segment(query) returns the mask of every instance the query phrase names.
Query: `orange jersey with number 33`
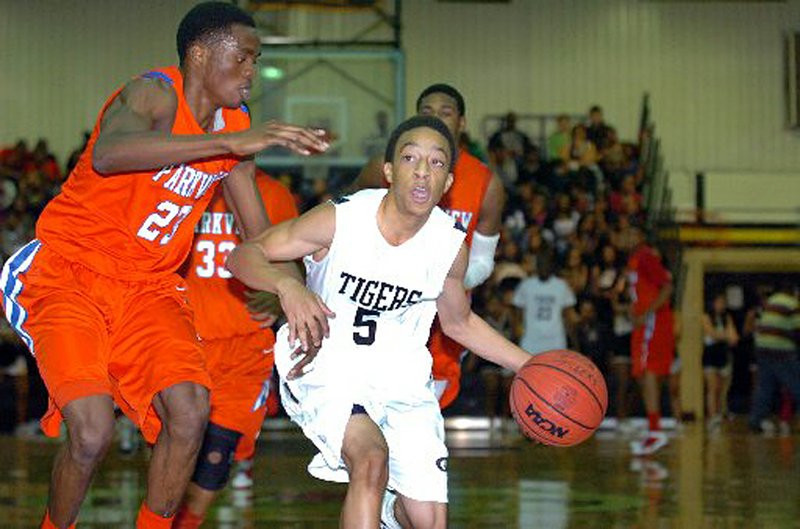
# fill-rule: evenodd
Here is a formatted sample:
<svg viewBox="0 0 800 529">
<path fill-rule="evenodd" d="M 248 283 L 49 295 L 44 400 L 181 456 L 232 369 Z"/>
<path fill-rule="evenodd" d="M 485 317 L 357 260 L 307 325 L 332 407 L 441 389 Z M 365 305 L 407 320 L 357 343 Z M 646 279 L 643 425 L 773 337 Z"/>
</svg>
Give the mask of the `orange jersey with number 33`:
<svg viewBox="0 0 800 529">
<path fill-rule="evenodd" d="M 183 273 L 188 286 L 188 296 L 195 313 L 195 327 L 202 338 L 208 340 L 221 339 L 260 331 L 258 322 L 252 319 L 245 306 L 244 285 L 233 277 L 224 265 L 226 257 L 241 239 L 232 212 L 225 202 L 222 191 L 218 190 L 197 226 L 192 251 Z M 289 190 L 276 180 L 257 170 L 256 183 L 272 225 L 297 217 L 298 213 L 294 199 Z"/>
<path fill-rule="evenodd" d="M 79 262 L 101 274 L 127 280 L 144 280 L 175 272 L 184 261 L 190 249 L 195 226 L 213 195 L 217 185 L 240 160 L 234 156 L 222 156 L 150 170 L 116 174 L 107 176 L 97 173 L 92 166 L 93 151 L 104 113 L 122 89 L 112 95 L 103 107 L 85 150 L 59 195 L 48 204 L 37 224 L 37 238 L 67 259 Z M 177 94 L 178 105 L 172 129 L 172 135 L 206 134 L 195 119 L 183 95 L 183 77 L 178 67 L 168 67 L 147 72 L 141 77 L 161 79 L 172 86 Z M 245 106 L 237 109 L 220 109 L 215 116 L 213 133 L 229 133 L 249 128 L 250 120 Z"/>
</svg>

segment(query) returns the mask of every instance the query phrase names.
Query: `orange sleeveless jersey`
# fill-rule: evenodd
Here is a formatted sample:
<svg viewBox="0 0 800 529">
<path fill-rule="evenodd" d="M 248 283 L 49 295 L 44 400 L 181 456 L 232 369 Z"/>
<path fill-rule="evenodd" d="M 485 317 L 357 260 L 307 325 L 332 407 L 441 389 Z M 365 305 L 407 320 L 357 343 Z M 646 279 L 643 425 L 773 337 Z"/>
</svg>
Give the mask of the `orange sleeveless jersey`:
<svg viewBox="0 0 800 529">
<path fill-rule="evenodd" d="M 151 170 L 104 176 L 97 173 L 92 166 L 93 151 L 104 112 L 120 92 L 121 87 L 103 106 L 84 153 L 59 194 L 44 210 L 37 224 L 36 234 L 45 244 L 67 259 L 78 262 L 101 274 L 127 280 L 143 280 L 175 272 L 184 261 L 191 246 L 194 226 L 201 216 L 212 196 L 216 186 L 240 160 L 233 156 L 223 156 Z M 183 79 L 180 70 L 174 66 L 146 72 L 142 77 L 162 79 L 172 85 L 179 99 L 172 134 L 205 134 L 191 112 L 183 94 Z M 246 107 L 235 109 L 221 109 L 215 117 L 214 132 L 225 133 L 248 129 L 250 122 Z"/>
<path fill-rule="evenodd" d="M 220 339 L 263 331 L 251 317 L 245 306 L 244 285 L 232 277 L 224 265 L 227 256 L 240 240 L 238 227 L 236 227 L 233 214 L 227 206 L 220 188 L 214 195 L 209 206 L 196 226 L 193 248 L 186 264 L 184 276 L 188 286 L 188 296 L 195 314 L 195 326 L 199 335 L 206 340 Z M 291 192 L 276 180 L 258 170 L 256 182 L 266 208 L 270 223 L 276 224 L 299 216 Z"/>
<path fill-rule="evenodd" d="M 478 159 L 465 151 L 461 150 L 454 168 L 454 180 L 452 185 L 438 205 L 447 212 L 467 230 L 466 244 L 470 246 L 476 227 L 485 195 L 492 177 L 491 170 Z"/>
</svg>

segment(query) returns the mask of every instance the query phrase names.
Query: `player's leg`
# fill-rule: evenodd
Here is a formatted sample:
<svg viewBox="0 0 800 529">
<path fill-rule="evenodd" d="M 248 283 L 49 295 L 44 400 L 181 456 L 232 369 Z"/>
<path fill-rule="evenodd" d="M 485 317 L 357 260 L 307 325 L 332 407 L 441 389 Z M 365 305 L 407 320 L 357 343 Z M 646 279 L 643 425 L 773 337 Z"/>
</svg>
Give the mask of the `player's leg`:
<svg viewBox="0 0 800 529">
<path fill-rule="evenodd" d="M 382 511 L 382 521 L 388 529 L 442 529 L 446 527 L 447 513 L 447 469 L 448 453 L 444 440 L 444 422 L 433 393 L 426 398 L 423 394 L 415 395 L 414 406 L 399 402 L 390 402 L 386 404 L 387 422 L 383 428 L 390 450 L 390 470 L 389 487 L 393 492 L 386 494 Z"/>
<path fill-rule="evenodd" d="M 61 410 L 67 425 L 68 435 L 66 441 L 60 448 L 55 460 L 51 477 L 50 494 L 47 507 L 49 519 L 55 527 L 66 528 L 77 519 L 78 513 L 95 471 L 102 460 L 113 438 L 115 420 L 112 398 L 108 395 L 94 395 L 73 400 Z"/>
<path fill-rule="evenodd" d="M 650 370 L 646 370 L 642 377 L 643 397 L 645 409 L 648 420 L 648 426 L 651 431 L 656 431 L 660 429 L 660 376 Z"/>
<path fill-rule="evenodd" d="M 667 437 L 661 430 L 661 409 L 660 402 L 662 382 L 669 375 L 674 356 L 674 338 L 671 316 L 648 315 L 644 326 L 635 329 L 632 335 L 632 344 L 631 351 L 632 355 L 633 375 L 641 377 L 643 399 L 648 421 L 648 435 L 643 441 L 631 443 L 631 448 L 634 455 L 648 455 L 654 453 L 668 443 Z"/>
<path fill-rule="evenodd" d="M 447 525 L 447 503 L 429 502 L 422 502 L 398 495 L 395 505 L 394 514 L 397 521 L 403 528 L 424 529 L 445 529 Z"/>
<path fill-rule="evenodd" d="M 720 380 L 719 371 L 713 367 L 706 367 L 704 370 L 704 374 L 706 389 L 706 407 L 709 418 L 714 419 L 719 413 L 719 408 Z"/>
<path fill-rule="evenodd" d="M 726 362 L 720 371 L 720 400 L 719 398 L 720 414 L 721 418 L 727 418 L 730 416 L 729 403 L 730 390 L 732 385 L 733 365 L 732 359 L 726 359 Z"/>
<path fill-rule="evenodd" d="M 196 529 L 203 521 L 207 512 L 217 495 L 227 484 L 237 445 L 243 435 L 239 432 L 228 429 L 210 422 L 206 430 L 205 435 L 190 482 L 187 487 L 182 506 L 173 524 L 173 529 Z"/>
<path fill-rule="evenodd" d="M 208 418 L 210 377 L 207 373 L 200 343 L 193 325 L 193 314 L 184 295 L 185 284 L 176 276 L 157 282 L 128 283 L 125 287 L 125 302 L 112 338 L 109 371 L 115 383 L 115 400 L 120 407 L 140 428 L 146 441 L 154 445 L 149 466 L 148 489 L 137 520 L 138 529 L 169 527 L 191 476 L 202 441 Z"/>
<path fill-rule="evenodd" d="M 168 517 L 174 514 L 194 468 L 208 418 L 208 390 L 201 385 L 189 382 L 184 382 L 166 388 L 159 393 L 153 401 L 153 405 L 162 423 L 161 431 L 153 448 L 149 469 L 146 505 L 152 512 Z"/>
<path fill-rule="evenodd" d="M 786 422 L 790 422 L 793 414 L 800 406 L 800 359 L 796 357 L 782 361 L 782 367 L 778 373 L 779 380 L 784 390 L 784 394 L 789 400 L 785 420 Z"/>
<path fill-rule="evenodd" d="M 757 355 L 758 374 L 751 410 L 749 425 L 752 431 L 762 432 L 761 422 L 769 415 L 772 408 L 773 396 L 778 386 L 778 377 L 777 373 L 781 367 L 765 354 Z"/>
<path fill-rule="evenodd" d="M 388 479 L 388 447 L 380 429 L 359 406 L 355 406 L 345 430 L 342 446 L 342 457 L 347 467 L 350 480 L 340 519 L 340 527 L 348 529 L 373 529 L 380 518 L 381 503 Z"/>
<path fill-rule="evenodd" d="M 211 396 L 211 409 L 209 423 L 192 478 L 187 488 L 183 503 L 173 525 L 173 529 L 193 529 L 199 527 L 219 492 L 227 486 L 234 461 L 252 460 L 255 452 L 255 443 L 262 426 L 267 409 L 266 404 L 269 391 L 273 357 L 264 353 L 268 345 L 266 336 L 262 331 L 249 336 L 241 336 L 231 339 L 209 340 L 204 343 L 204 352 L 209 373 L 215 383 Z"/>
</svg>

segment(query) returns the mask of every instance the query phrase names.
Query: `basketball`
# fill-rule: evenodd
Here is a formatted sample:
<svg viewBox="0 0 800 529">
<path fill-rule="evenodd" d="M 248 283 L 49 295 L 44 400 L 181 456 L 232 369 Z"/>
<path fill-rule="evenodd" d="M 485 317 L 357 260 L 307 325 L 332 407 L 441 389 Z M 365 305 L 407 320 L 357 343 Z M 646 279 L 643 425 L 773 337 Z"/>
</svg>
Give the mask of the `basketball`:
<svg viewBox="0 0 800 529">
<path fill-rule="evenodd" d="M 522 432 L 530 439 L 551 446 L 573 446 L 589 438 L 599 426 L 607 410 L 608 395 L 603 375 L 592 361 L 579 353 L 567 350 L 553 350 L 536 355 L 526 362 L 514 377 L 509 395 L 511 411 Z"/>
</svg>

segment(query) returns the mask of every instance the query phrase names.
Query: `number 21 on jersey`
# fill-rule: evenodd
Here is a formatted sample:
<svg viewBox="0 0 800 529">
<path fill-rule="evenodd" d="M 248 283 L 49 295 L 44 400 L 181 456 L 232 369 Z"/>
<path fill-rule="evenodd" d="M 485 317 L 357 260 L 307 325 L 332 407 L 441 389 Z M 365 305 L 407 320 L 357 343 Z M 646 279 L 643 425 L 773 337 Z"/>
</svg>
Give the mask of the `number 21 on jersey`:
<svg viewBox="0 0 800 529">
<path fill-rule="evenodd" d="M 180 206 L 170 201 L 163 201 L 156 206 L 157 211 L 149 215 L 138 230 L 136 235 L 148 241 L 154 241 L 160 236 L 159 245 L 166 245 L 171 239 L 176 232 L 183 220 L 191 213 L 193 206 L 189 205 Z"/>
</svg>

